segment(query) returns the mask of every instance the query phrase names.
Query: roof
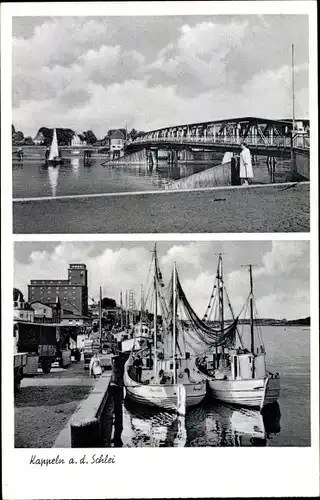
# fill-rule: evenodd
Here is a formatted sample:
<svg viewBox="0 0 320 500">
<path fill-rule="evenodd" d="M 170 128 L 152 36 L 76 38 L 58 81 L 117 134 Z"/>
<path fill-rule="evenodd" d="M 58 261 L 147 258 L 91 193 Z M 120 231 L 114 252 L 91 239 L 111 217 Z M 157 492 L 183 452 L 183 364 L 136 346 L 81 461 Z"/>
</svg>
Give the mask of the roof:
<svg viewBox="0 0 320 500">
<path fill-rule="evenodd" d="M 39 301 L 34 301 L 30 303 L 31 305 L 38 304 L 42 305 L 46 307 L 51 308 L 53 307 L 52 304 L 47 303 Z"/>
<path fill-rule="evenodd" d="M 35 140 L 45 140 L 45 138 L 43 134 L 41 133 L 43 132 L 39 132 L 39 130 L 34 139 Z"/>
<path fill-rule="evenodd" d="M 123 140 L 125 139 L 125 135 L 120 130 L 116 130 L 110 137 L 110 139 L 123 139 Z"/>
</svg>

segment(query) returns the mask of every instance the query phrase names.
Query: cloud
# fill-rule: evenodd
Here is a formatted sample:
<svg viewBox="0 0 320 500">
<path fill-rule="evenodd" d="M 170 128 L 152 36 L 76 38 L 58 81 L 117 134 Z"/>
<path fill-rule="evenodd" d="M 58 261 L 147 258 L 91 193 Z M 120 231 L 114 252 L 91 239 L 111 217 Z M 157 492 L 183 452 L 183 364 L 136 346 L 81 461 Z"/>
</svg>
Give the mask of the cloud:
<svg viewBox="0 0 320 500">
<path fill-rule="evenodd" d="M 307 34 L 308 25 L 303 16 L 238 16 L 214 16 L 210 18 L 169 16 L 156 18 L 131 17 L 115 18 L 96 18 L 62 17 L 40 19 L 26 25 L 27 36 L 23 36 L 22 21 L 18 23 L 17 35 L 13 38 L 13 119 L 15 126 L 27 135 L 34 135 L 40 126 L 62 126 L 80 130 L 93 129 L 98 137 L 103 137 L 109 129 L 121 126 L 125 123 L 139 130 L 149 130 L 163 126 L 237 116 L 259 116 L 273 118 L 291 116 L 290 46 L 296 40 L 296 115 L 308 116 L 308 48 L 297 32 Z"/>
<path fill-rule="evenodd" d="M 212 291 L 217 265 L 217 252 L 224 252 L 224 275 L 225 283 L 235 314 L 239 313 L 249 293 L 249 282 L 248 269 L 240 267 L 242 263 L 250 261 L 257 264 L 253 270 L 256 301 L 259 317 L 294 318 L 309 315 L 309 242 L 290 241 L 254 242 L 200 242 L 158 243 L 158 253 L 165 284 L 169 283 L 175 260 L 183 288 L 191 305 L 201 318 L 204 314 Z M 120 291 L 134 289 L 137 304 L 140 304 L 140 288 L 142 284 L 149 309 L 151 304 L 152 282 L 151 254 L 153 247 L 153 243 L 130 243 L 62 242 L 56 244 L 36 243 L 36 249 L 32 250 L 29 243 L 15 243 L 16 255 L 14 274 L 14 283 L 27 297 L 27 285 L 31 279 L 66 279 L 68 264 L 84 262 L 87 266 L 89 279 L 89 297 L 98 297 L 99 287 L 103 286 L 103 294 L 119 301 Z M 231 317 L 226 303 L 226 316 Z"/>
</svg>

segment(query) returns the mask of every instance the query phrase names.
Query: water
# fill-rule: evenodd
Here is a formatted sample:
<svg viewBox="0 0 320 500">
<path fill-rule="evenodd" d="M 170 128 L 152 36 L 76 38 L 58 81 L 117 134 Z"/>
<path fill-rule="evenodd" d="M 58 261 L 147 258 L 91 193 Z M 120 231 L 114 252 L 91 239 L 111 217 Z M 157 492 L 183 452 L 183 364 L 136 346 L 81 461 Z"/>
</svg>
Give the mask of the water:
<svg viewBox="0 0 320 500">
<path fill-rule="evenodd" d="M 211 166 L 203 164 L 194 164 L 170 166 L 165 162 L 159 162 L 159 169 L 150 169 L 143 165 L 131 165 L 115 167 L 102 165 L 103 159 L 94 159 L 85 164 L 82 159 L 73 158 L 58 167 L 47 167 L 44 162 L 36 161 L 26 161 L 22 163 L 13 163 L 13 198 L 28 197 L 70 195 L 94 193 L 106 193 L 153 190 L 164 189 L 166 184 L 170 181 L 191 175 Z"/>
<path fill-rule="evenodd" d="M 142 191 L 164 189 L 168 182 L 188 176 L 221 163 L 222 154 L 217 154 L 216 159 L 208 163 L 180 164 L 170 167 L 166 161 L 159 161 L 158 168 L 151 169 L 144 165 L 130 165 L 117 167 L 109 165 L 103 166 L 103 159 L 93 159 L 86 163 L 80 158 L 74 158 L 67 160 L 60 166 L 46 166 L 43 160 L 30 160 L 26 159 L 22 162 L 14 161 L 12 166 L 13 184 L 13 198 L 29 198 L 45 196 L 53 197 L 61 195 L 74 195 Z M 270 183 L 270 174 L 262 157 L 254 167 L 254 182 L 261 183 Z M 279 161 L 277 165 L 276 176 L 276 182 L 287 180 L 288 172 L 288 163 Z"/>
<path fill-rule="evenodd" d="M 310 446 L 310 329 L 299 327 L 263 327 L 263 335 L 267 352 L 267 368 L 271 371 L 280 373 L 281 381 L 281 393 L 278 404 L 272 405 L 267 413 L 262 416 L 258 410 L 220 404 L 207 398 L 198 406 L 188 409 L 185 418 L 177 418 L 174 414 L 149 409 L 126 400 L 123 409 L 123 426 L 122 439 L 124 447 L 153 447 L 210 446 L 214 447 L 229 446 Z"/>
</svg>

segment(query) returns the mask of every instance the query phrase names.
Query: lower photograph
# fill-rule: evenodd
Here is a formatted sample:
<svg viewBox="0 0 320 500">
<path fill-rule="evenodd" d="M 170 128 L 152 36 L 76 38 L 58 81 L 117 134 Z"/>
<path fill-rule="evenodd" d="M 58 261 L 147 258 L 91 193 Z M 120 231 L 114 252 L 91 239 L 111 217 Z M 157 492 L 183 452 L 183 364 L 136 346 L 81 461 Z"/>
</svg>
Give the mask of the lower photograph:
<svg viewBox="0 0 320 500">
<path fill-rule="evenodd" d="M 13 332 L 14 346 L 14 439 L 16 448 L 207 447 L 310 446 L 310 324 L 309 241 L 230 240 L 226 241 L 79 241 L 14 242 Z"/>
</svg>

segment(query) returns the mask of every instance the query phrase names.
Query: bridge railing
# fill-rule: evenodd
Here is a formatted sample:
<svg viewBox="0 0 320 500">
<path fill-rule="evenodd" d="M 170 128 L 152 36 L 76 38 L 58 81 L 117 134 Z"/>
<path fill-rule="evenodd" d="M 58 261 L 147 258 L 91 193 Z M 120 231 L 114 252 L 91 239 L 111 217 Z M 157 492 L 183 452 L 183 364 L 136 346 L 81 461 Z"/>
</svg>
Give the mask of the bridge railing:
<svg viewBox="0 0 320 500">
<path fill-rule="evenodd" d="M 246 142 L 250 146 L 264 146 L 287 147 L 291 147 L 291 143 L 292 141 L 290 136 L 275 136 L 271 138 L 269 137 L 264 138 L 259 136 L 252 137 L 248 136 L 245 138 L 219 137 L 215 137 L 211 136 L 203 137 L 148 137 L 144 136 L 134 140 L 131 144 L 138 143 L 150 143 L 148 142 L 166 143 L 171 142 L 176 144 L 178 143 L 188 145 L 193 145 L 197 144 L 201 145 L 205 144 L 212 145 L 219 145 L 223 144 L 230 145 L 239 145 L 243 142 Z"/>
<path fill-rule="evenodd" d="M 294 135 L 293 140 L 293 147 L 295 147 L 305 149 L 310 149 L 310 137 L 307 135 L 302 133 L 298 133 Z"/>
</svg>

